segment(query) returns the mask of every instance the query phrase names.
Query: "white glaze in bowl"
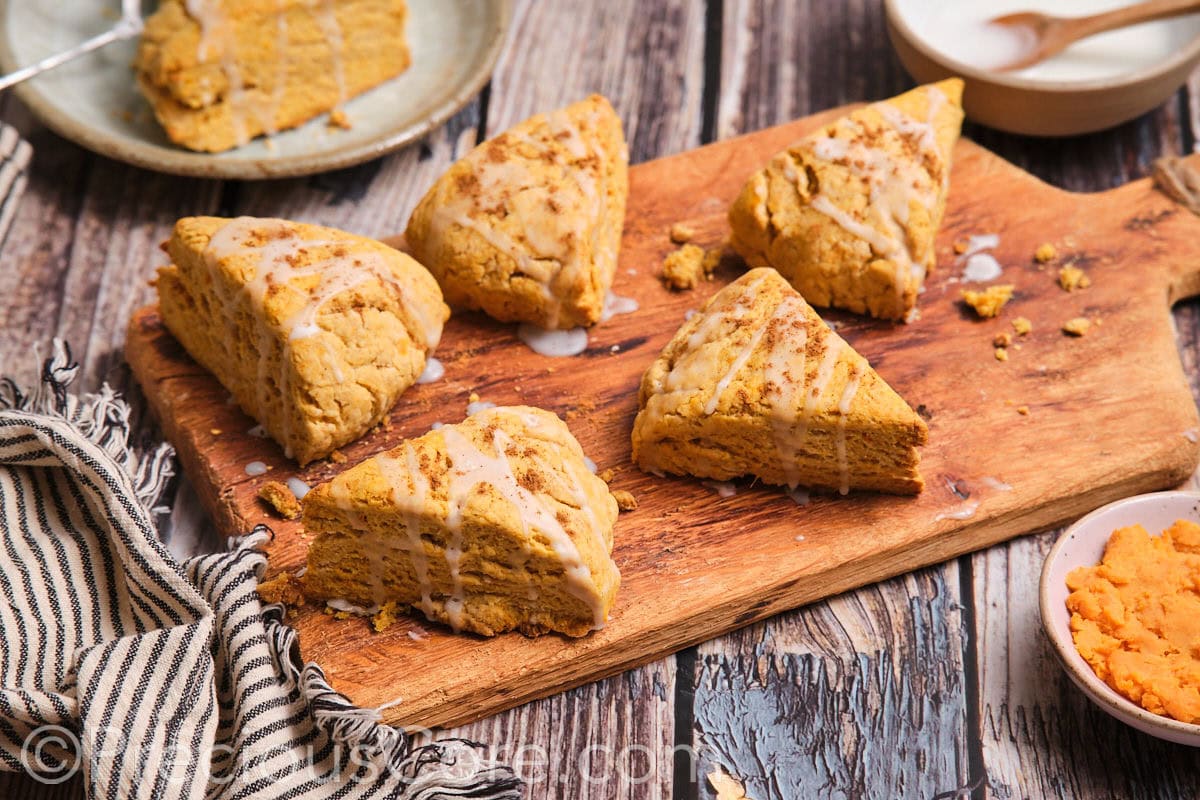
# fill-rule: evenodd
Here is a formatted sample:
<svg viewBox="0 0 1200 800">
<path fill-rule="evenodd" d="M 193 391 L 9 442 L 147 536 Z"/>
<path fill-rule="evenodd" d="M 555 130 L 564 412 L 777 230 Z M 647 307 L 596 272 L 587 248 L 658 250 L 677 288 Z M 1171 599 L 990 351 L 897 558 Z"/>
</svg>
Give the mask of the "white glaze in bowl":
<svg viewBox="0 0 1200 800">
<path fill-rule="evenodd" d="M 994 128 L 1015 133 L 1043 136 L 1069 136 L 1105 129 L 1134 118 L 1165 102 L 1184 82 L 1195 65 L 1200 62 L 1200 17 L 1194 16 L 1156 24 L 1169 26 L 1164 34 L 1150 37 L 1161 58 L 1131 59 L 1129 69 L 1104 76 L 1063 80 L 1058 67 L 1048 66 L 1010 74 L 973 66 L 940 51 L 928 42 L 934 33 L 923 27 L 930 14 L 953 0 L 885 0 L 889 36 L 903 66 L 918 81 L 926 83 L 957 75 L 965 79 L 964 106 L 969 118 Z M 1083 50 L 1087 53 L 1107 52 L 1109 46 L 1101 36 L 1089 46 L 1104 45 L 1100 50 Z M 1037 9 L 1038 0 L 1017 4 Z M 1076 10 L 1077 0 L 1069 10 Z"/>
</svg>

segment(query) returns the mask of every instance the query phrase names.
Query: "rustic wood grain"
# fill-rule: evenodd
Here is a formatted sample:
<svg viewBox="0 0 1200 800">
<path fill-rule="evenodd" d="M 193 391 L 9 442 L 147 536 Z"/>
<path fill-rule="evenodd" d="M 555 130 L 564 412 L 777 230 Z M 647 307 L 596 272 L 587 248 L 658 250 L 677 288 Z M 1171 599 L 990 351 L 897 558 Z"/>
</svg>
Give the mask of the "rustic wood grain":
<svg viewBox="0 0 1200 800">
<path fill-rule="evenodd" d="M 1168 798 L 1200 796 L 1195 751 L 1141 735 L 1100 712 L 1067 680 L 1043 635 L 1035 597 L 1042 563 L 1059 530 L 1019 539 L 974 555 L 966 568 L 972 583 L 971 628 L 976 634 L 977 682 L 971 693 L 975 698 L 979 757 L 987 772 L 986 796 L 1001 798 L 1050 796 Z M 1034 151 L 1017 138 L 988 133 L 992 147 L 1015 152 L 1015 158 L 1053 184 L 1091 191 L 1146 174 L 1155 156 L 1184 150 L 1188 122 L 1180 116 L 1182 101 L 1177 100 L 1142 118 L 1110 132 L 1063 141 Z M 1182 363 L 1194 396 L 1200 396 L 1197 362 L 1197 304 L 1194 300 L 1175 308 L 1177 340 Z"/>
<path fill-rule="evenodd" d="M 749 796 L 757 799 L 812 797 L 928 797 L 970 783 L 966 730 L 966 690 L 962 668 L 963 639 L 956 561 L 868 587 L 776 618 L 698 646 L 695 707 L 696 739 L 703 775 L 719 766 L 743 780 Z"/>
<path fill-rule="evenodd" d="M 1012 264 L 1006 277 L 1018 285 L 1014 311 L 1032 318 L 1035 329 L 1007 364 L 993 359 L 991 339 L 1008 321 L 974 322 L 960 307 L 955 272 L 947 263 L 927 285 L 920 324 L 899 326 L 840 315 L 842 333 L 911 401 L 926 408 L 932 429 L 923 467 L 931 488 L 917 499 L 865 495 L 819 500 L 800 510 L 776 489 L 750 488 L 720 503 L 694 480 L 653 478 L 628 467 L 628 434 L 639 376 L 683 318 L 715 285 L 685 296 L 664 291 L 651 271 L 668 246 L 664 232 L 678 218 L 692 223 L 706 242 L 724 235 L 724 210 L 750 170 L 828 114 L 635 167 L 631 172 L 630 219 L 622 249 L 622 269 L 635 269 L 623 288 L 641 302 L 641 310 L 595 329 L 585 356 L 560 362 L 537 356 L 515 341 L 511 328 L 464 314 L 450 321 L 440 350 L 448 375 L 436 384 L 414 387 L 392 412 L 389 425 L 344 449 L 351 463 L 460 415 L 471 390 L 499 404 L 530 403 L 562 413 L 598 465 L 623 468 L 615 485 L 635 492 L 642 506 L 622 519 L 615 556 L 624 574 L 621 599 L 607 629 L 584 639 L 500 637 L 484 642 L 440 632 L 414 646 L 402 624 L 376 637 L 363 651 L 360 631 L 313 610 L 294 618 L 304 653 L 328 668 L 335 686 L 363 705 L 379 705 L 402 693 L 406 703 L 388 710 L 393 721 L 422 725 L 458 723 L 614 672 L 800 604 L 1063 521 L 1118 496 L 1180 482 L 1195 466 L 1199 448 L 1182 434 L 1199 421 L 1175 352 L 1165 298 L 1170 287 L 1193 293 L 1200 219 L 1178 209 L 1145 181 L 1096 196 L 1071 195 L 1044 185 L 966 140 L 957 148 L 951 198 L 939 251 L 981 224 L 1007 232 L 996 255 Z M 126 354 L 196 483 L 210 486 L 211 510 L 226 531 L 243 530 L 266 517 L 243 465 L 256 458 L 272 466 L 274 479 L 293 473 L 314 484 L 345 467 L 325 462 L 297 471 L 272 443 L 246 436 L 248 421 L 224 401 L 225 391 L 181 353 L 149 309 L 135 317 Z M 1068 241 L 1068 235 L 1087 243 L 1072 247 L 1090 264 L 1097 286 L 1065 300 L 1052 274 L 1029 258 L 1040 240 Z M 298 569 L 308 548 L 295 524 L 279 524 L 271 551 L 274 569 Z M 1068 339 L 1057 329 L 1067 318 L 1083 314 L 1105 320 L 1083 339 Z M 432 662 L 458 664 L 453 676 L 421 671 Z M 987 477 L 1013 484 L 1011 492 L 988 487 Z M 1144 265 L 1144 275 L 1121 269 L 1127 259 Z M 955 520 L 967 501 L 970 494 L 974 516 Z M 1054 469 L 1035 456 L 1052 452 Z M 1015 412 L 1018 403 L 1033 409 L 1026 418 Z"/>
<path fill-rule="evenodd" d="M 753 628 L 702 644 L 692 670 L 696 694 L 694 741 L 705 760 L 704 774 L 716 764 L 745 780 L 755 799 L 815 796 L 832 787 L 834 796 L 928 797 L 970 782 L 966 689 L 959 566 L 950 562 L 767 620 Z M 896 94 L 913 85 L 897 66 L 883 37 L 866 33 L 882 26 L 882 4 L 725 1 L 722 6 L 720 87 L 715 128 L 724 138 L 855 99 L 878 99 Z M 920 685 L 925 676 L 931 676 L 933 686 Z M 842 43 L 836 50 L 826 43 L 835 39 Z"/>
<path fill-rule="evenodd" d="M 566 104 L 596 91 L 610 98 L 624 124 L 633 163 L 689 149 L 700 142 L 705 4 L 699 0 L 610 0 L 606 2 L 525 2 L 518 6 L 513 21 L 514 38 L 499 59 L 491 87 L 486 129 L 488 138 L 534 114 Z"/>
<path fill-rule="evenodd" d="M 656 663 L 550 697 L 469 725 L 434 732 L 435 739 L 459 737 L 488 744 L 487 753 L 514 766 L 527 783 L 529 800 L 623 800 L 667 798 L 672 793 L 674 729 L 673 700 L 675 689 L 675 661 L 667 657 Z"/>
</svg>

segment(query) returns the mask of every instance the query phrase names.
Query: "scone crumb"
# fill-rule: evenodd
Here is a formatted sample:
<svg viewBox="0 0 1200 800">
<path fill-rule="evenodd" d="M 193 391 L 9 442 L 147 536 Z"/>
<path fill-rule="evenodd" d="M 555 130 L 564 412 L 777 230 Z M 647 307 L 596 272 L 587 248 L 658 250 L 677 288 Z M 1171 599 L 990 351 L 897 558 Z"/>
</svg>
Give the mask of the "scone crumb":
<svg viewBox="0 0 1200 800">
<path fill-rule="evenodd" d="M 1023 416 L 1028 416 L 1030 412 L 1029 406 L 1025 405 L 1021 405 L 1016 408 L 1017 413 Z"/>
<path fill-rule="evenodd" d="M 1060 268 L 1058 275 L 1058 281 L 1062 289 L 1069 292 L 1089 287 L 1091 284 L 1090 278 L 1085 274 L 1083 270 L 1072 265 L 1068 264 Z"/>
<path fill-rule="evenodd" d="M 962 292 L 962 297 L 965 303 L 973 309 L 982 318 L 989 318 L 996 317 L 1005 304 L 1012 298 L 1014 286 L 1009 284 L 991 286 L 982 291 L 966 290 Z"/>
<path fill-rule="evenodd" d="M 1066 322 L 1062 327 L 1063 332 L 1071 336 L 1080 337 L 1086 335 L 1092 323 L 1086 317 L 1076 317 Z"/>
<path fill-rule="evenodd" d="M 1056 258 L 1058 254 L 1056 248 L 1052 243 L 1046 242 L 1037 247 L 1034 257 L 1037 262 L 1044 264 L 1049 262 Z"/>
<path fill-rule="evenodd" d="M 336 109 L 329 113 L 329 126 L 339 128 L 345 130 L 350 130 L 353 126 L 349 116 L 341 109 Z"/>
<path fill-rule="evenodd" d="M 994 356 L 996 360 L 1002 362 L 1007 361 L 1009 357 L 1006 349 L 1002 347 L 997 347 L 994 351 Z"/>
<path fill-rule="evenodd" d="M 715 793 L 716 800 L 752 800 L 746 796 L 744 785 L 736 778 L 726 772 L 723 767 L 718 766 L 706 776 L 709 783 Z"/>
<path fill-rule="evenodd" d="M 607 484 L 613 480 L 615 476 L 615 471 L 611 468 L 607 468 L 599 473 L 598 477 Z"/>
<path fill-rule="evenodd" d="M 639 505 L 635 496 L 630 492 L 626 490 L 613 490 L 612 494 L 617 503 L 618 507 L 620 511 L 631 511 L 636 509 Z"/>
<path fill-rule="evenodd" d="M 965 253 L 969 247 L 969 242 L 966 240 L 959 240 L 953 243 L 953 250 L 956 255 L 961 255 Z"/>
<path fill-rule="evenodd" d="M 704 273 L 705 252 L 703 248 L 693 244 L 684 244 L 682 247 L 668 254 L 664 260 L 660 277 L 669 288 L 677 290 L 688 290 L 693 288 L 698 284 Z"/>
<path fill-rule="evenodd" d="M 1006 332 L 1001 332 L 996 335 L 993 340 L 993 345 L 998 348 L 1008 348 L 1012 343 L 1012 336 Z"/>
<path fill-rule="evenodd" d="M 382 632 L 393 625 L 398 619 L 399 611 L 398 604 L 392 600 L 383 605 L 377 613 L 372 618 L 371 624 L 376 633 Z"/>
<path fill-rule="evenodd" d="M 215 437 L 221 436 L 223 433 L 222 429 L 218 428 L 210 428 L 210 434 Z"/>
<path fill-rule="evenodd" d="M 274 577 L 258 584 L 257 591 L 261 601 L 268 604 L 282 604 L 289 607 L 297 607 L 303 605 L 306 601 L 300 580 L 285 571 Z"/>
<path fill-rule="evenodd" d="M 1032 330 L 1032 323 L 1028 318 L 1022 317 L 1018 317 L 1012 321 L 1012 327 L 1018 336 L 1024 336 L 1029 334 Z"/>
<path fill-rule="evenodd" d="M 334 449 L 329 456 L 329 460 L 337 464 L 341 464 L 347 462 L 347 457 L 340 450 Z"/>
<path fill-rule="evenodd" d="M 284 484 L 278 481 L 267 481 L 259 488 L 257 496 L 268 504 L 281 516 L 286 519 L 297 519 L 301 512 L 301 505 L 293 492 Z"/>
<path fill-rule="evenodd" d="M 695 236 L 695 230 L 685 223 L 676 223 L 671 226 L 669 235 L 672 242 L 679 244 L 683 244 L 691 241 Z"/>
<path fill-rule="evenodd" d="M 704 273 L 706 279 L 710 279 L 715 272 L 720 263 L 723 252 L 723 247 L 718 247 L 706 251 L 702 265 Z"/>
</svg>

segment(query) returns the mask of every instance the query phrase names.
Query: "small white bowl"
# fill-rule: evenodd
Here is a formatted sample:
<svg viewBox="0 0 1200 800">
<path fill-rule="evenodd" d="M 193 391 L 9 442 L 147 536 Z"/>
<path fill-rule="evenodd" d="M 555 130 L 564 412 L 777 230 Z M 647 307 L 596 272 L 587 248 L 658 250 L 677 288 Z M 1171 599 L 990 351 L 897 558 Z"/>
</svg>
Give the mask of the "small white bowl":
<svg viewBox="0 0 1200 800">
<path fill-rule="evenodd" d="M 1070 136 L 1106 129 L 1134 118 L 1164 103 L 1187 79 L 1200 60 L 1200 21 L 1194 15 L 1156 24 L 1171 25 L 1170 34 L 1180 40 L 1176 50 L 1151 66 L 1108 77 L 1067 81 L 1032 78 L 977 68 L 944 54 L 925 41 L 911 22 L 915 12 L 939 4 L 946 5 L 964 0 L 885 0 L 887 32 L 902 65 L 918 82 L 927 83 L 958 75 L 966 82 L 963 101 L 967 117 L 990 127 L 1018 134 L 1053 137 Z M 1039 4 L 1030 3 L 1039 10 L 1052 11 L 1054 4 L 1044 0 Z"/>
<path fill-rule="evenodd" d="M 1064 532 L 1047 556 L 1040 579 L 1040 611 L 1043 625 L 1058 658 L 1071 680 L 1103 710 L 1119 720 L 1149 735 L 1184 745 L 1200 747 L 1200 725 L 1185 723 L 1149 712 L 1116 692 L 1099 678 L 1075 647 L 1070 628 L 1070 614 L 1066 606 L 1068 573 L 1079 566 L 1091 566 L 1100 563 L 1107 541 L 1117 528 L 1139 524 L 1155 536 L 1180 518 L 1200 522 L 1200 493 L 1172 491 L 1139 495 L 1108 504 L 1082 518 Z"/>
</svg>

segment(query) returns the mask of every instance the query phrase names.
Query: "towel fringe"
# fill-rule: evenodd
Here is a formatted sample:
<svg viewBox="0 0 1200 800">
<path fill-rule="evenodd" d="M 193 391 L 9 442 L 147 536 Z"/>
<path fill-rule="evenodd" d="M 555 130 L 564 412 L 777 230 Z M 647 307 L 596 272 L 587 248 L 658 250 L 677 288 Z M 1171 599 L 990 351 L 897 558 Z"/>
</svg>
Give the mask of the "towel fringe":
<svg viewBox="0 0 1200 800">
<path fill-rule="evenodd" d="M 130 445 L 130 406 L 105 382 L 96 393 L 76 395 L 67 391 L 78 375 L 79 365 L 73 360 L 70 345 L 60 337 L 52 341 L 52 355 L 41 362 L 41 380 L 28 395 L 11 377 L 0 378 L 0 410 L 25 411 L 63 419 L 89 441 L 101 447 L 130 477 L 138 500 L 155 516 L 169 512 L 169 508 L 158 504 L 175 473 L 175 450 L 165 441 L 149 452 L 140 453 Z M 38 348 L 34 347 L 34 358 L 39 358 Z"/>
</svg>

